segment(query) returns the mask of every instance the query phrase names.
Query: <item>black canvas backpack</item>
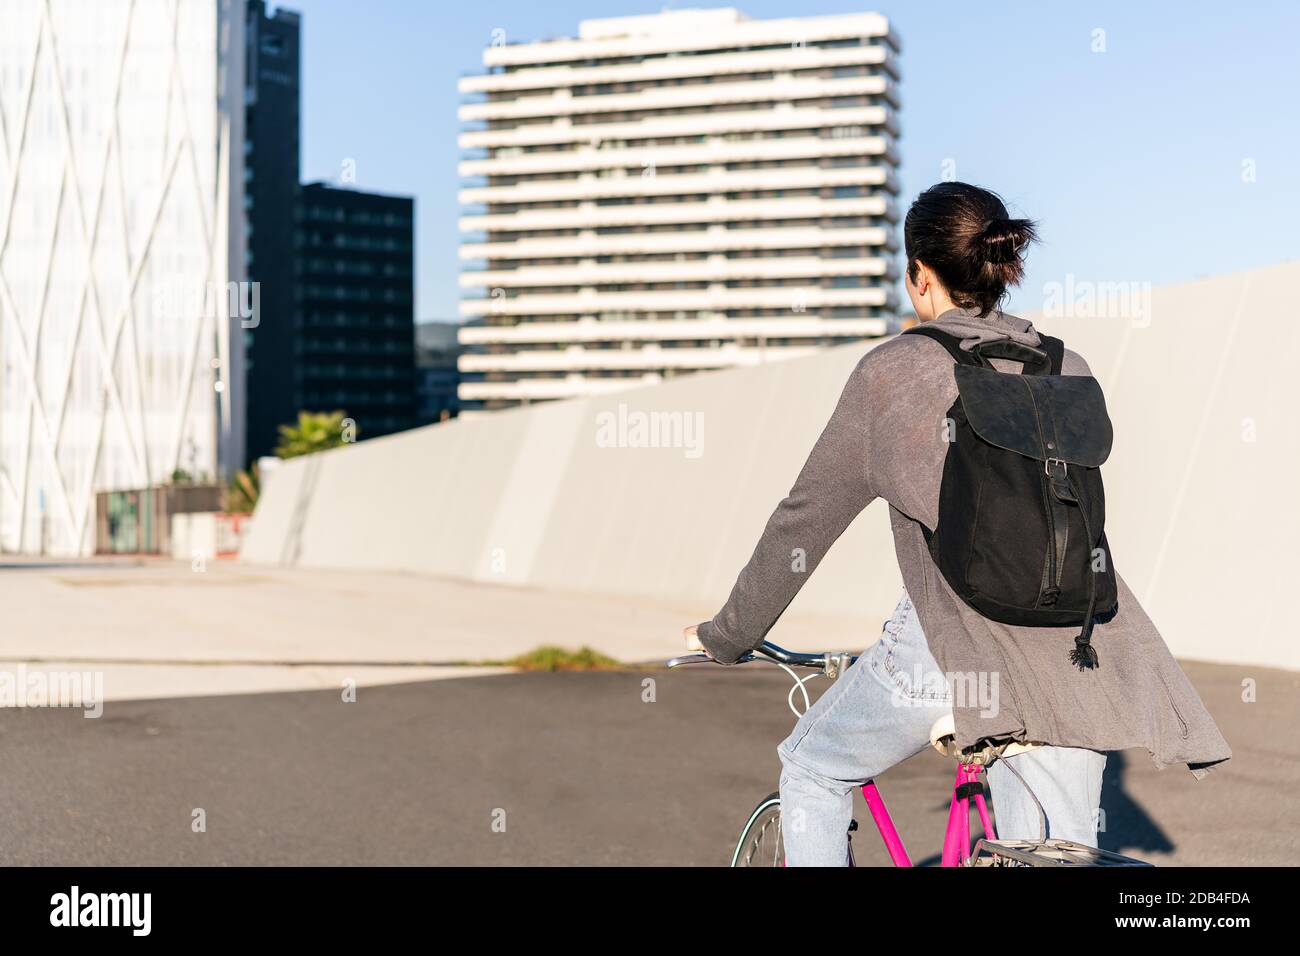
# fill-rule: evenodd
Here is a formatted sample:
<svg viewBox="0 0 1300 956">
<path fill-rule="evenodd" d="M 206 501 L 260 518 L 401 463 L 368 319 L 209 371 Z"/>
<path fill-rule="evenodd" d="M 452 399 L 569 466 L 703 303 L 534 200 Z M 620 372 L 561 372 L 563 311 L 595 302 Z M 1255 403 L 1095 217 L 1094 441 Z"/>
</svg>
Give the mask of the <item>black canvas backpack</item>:
<svg viewBox="0 0 1300 956">
<path fill-rule="evenodd" d="M 966 351 L 955 336 L 921 325 L 906 331 L 936 340 L 952 355 L 959 396 L 949 410 L 946 437 L 950 443 L 943 470 L 937 527 L 923 530 L 932 556 L 948 584 L 966 603 L 994 622 L 1035 627 L 1081 626 L 1069 659 L 1082 670 L 1099 666 L 1091 637 L 1096 616 L 1112 612 L 1117 604 L 1116 580 L 1104 531 L 1105 503 L 1100 467 L 1111 450 L 1112 430 L 1101 387 L 1093 377 L 1061 375 L 1064 346 L 1061 340 L 1042 335 L 1039 350 L 1007 340 L 987 342 Z M 1022 362 L 1022 374 L 1000 372 L 988 361 L 994 357 Z"/>
</svg>

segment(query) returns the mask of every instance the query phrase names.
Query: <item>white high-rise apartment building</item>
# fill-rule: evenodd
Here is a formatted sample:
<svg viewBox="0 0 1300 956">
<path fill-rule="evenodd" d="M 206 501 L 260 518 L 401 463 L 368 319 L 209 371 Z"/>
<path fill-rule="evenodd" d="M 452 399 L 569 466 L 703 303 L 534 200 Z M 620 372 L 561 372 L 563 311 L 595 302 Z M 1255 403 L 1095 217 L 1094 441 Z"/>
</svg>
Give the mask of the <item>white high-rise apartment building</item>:
<svg viewBox="0 0 1300 956">
<path fill-rule="evenodd" d="M 800 355 L 821 346 L 883 334 L 896 307 L 898 43 L 884 17 L 873 14 L 754 21 L 733 8 L 584 21 L 577 38 L 515 44 L 502 34 L 483 52 L 487 73 L 461 80 L 461 119 L 475 126 L 461 135 L 464 205 L 462 258 L 480 265 L 462 271 L 461 400 L 471 410 L 611 391 L 685 372 L 756 363 Z"/>
<path fill-rule="evenodd" d="M 241 314 L 228 306 L 243 274 L 243 0 L 0 0 L 0 551 L 78 555 L 93 547 L 96 490 L 142 487 L 168 480 L 177 469 L 213 481 L 242 455 L 242 388 L 239 340 Z"/>
</svg>

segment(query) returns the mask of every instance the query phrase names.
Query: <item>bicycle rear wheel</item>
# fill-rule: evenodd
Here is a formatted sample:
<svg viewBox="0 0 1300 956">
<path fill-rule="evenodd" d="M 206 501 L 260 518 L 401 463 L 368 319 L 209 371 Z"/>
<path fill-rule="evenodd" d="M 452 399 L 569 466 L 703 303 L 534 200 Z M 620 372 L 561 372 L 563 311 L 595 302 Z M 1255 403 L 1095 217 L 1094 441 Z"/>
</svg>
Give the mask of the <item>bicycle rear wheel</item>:
<svg viewBox="0 0 1300 956">
<path fill-rule="evenodd" d="M 785 865 L 785 857 L 779 793 L 773 792 L 761 800 L 748 819 L 740 835 L 731 863 L 731 867 L 781 867 Z"/>
</svg>

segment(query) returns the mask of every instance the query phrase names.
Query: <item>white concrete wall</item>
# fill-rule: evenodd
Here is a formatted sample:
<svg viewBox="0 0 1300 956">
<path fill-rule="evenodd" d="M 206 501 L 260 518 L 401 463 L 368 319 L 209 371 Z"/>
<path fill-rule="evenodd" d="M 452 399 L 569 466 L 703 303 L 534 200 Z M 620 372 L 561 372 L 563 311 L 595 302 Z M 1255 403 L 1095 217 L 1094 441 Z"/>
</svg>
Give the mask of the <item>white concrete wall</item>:
<svg viewBox="0 0 1300 956">
<path fill-rule="evenodd" d="M 786 493 L 865 346 L 859 343 L 768 366 L 701 374 L 654 387 L 497 413 L 423 428 L 284 464 L 267 484 L 242 556 L 246 561 L 316 567 L 390 569 L 570 591 L 641 595 L 660 601 L 722 602 L 776 502 Z M 1300 567 L 1293 546 L 1300 538 L 1300 511 L 1292 498 L 1300 471 L 1300 428 L 1292 418 L 1292 360 L 1300 348 L 1300 316 L 1278 307 L 1300 280 L 1300 262 L 1154 290 L 1149 307 L 1128 318 L 1046 317 L 1037 323 L 1086 356 L 1107 392 L 1118 440 L 1105 470 L 1109 510 L 1108 531 L 1119 568 L 1149 609 L 1175 653 L 1186 658 L 1300 668 L 1300 632 L 1288 604 Z M 792 612 L 861 616 L 873 625 L 890 611 L 900 586 L 884 506 L 878 501 L 853 524 L 793 604 Z M 702 451 L 598 446 L 600 413 L 627 410 L 699 413 L 703 422 Z"/>
</svg>

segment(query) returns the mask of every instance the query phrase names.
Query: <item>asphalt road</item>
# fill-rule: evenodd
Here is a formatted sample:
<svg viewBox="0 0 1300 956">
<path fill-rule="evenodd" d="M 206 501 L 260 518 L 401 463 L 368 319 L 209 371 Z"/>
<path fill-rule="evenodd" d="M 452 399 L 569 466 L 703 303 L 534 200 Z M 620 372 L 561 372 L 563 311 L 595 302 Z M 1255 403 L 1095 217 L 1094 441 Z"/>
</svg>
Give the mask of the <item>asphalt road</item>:
<svg viewBox="0 0 1300 956">
<path fill-rule="evenodd" d="M 359 689 L 355 704 L 330 691 L 108 703 L 102 719 L 84 719 L 79 710 L 0 710 L 0 865 L 529 864 L 717 865 L 727 863 L 740 825 L 759 798 L 776 787 L 775 745 L 790 728 L 783 674 L 765 669 L 701 667 L 682 671 L 514 674 Z M 1300 772 L 1300 747 L 1294 734 L 1300 674 L 1202 664 L 1186 667 L 1235 748 L 1236 759 L 1201 783 L 1175 768 L 1157 773 L 1143 752 L 1111 757 L 1107 778 L 1105 846 L 1162 864 L 1294 864 L 1300 849 L 1292 815 Z M 951 770 L 948 761 L 927 751 L 880 778 L 881 789 L 915 860 L 933 862 L 942 837 Z M 862 833 L 855 842 L 861 864 L 884 864 L 884 854 L 861 807 Z M 1242 702 L 1242 679 L 1257 681 L 1257 703 Z M 654 702 L 643 700 L 645 679 L 654 678 Z M 195 810 L 202 810 L 207 831 L 194 833 Z"/>
</svg>

